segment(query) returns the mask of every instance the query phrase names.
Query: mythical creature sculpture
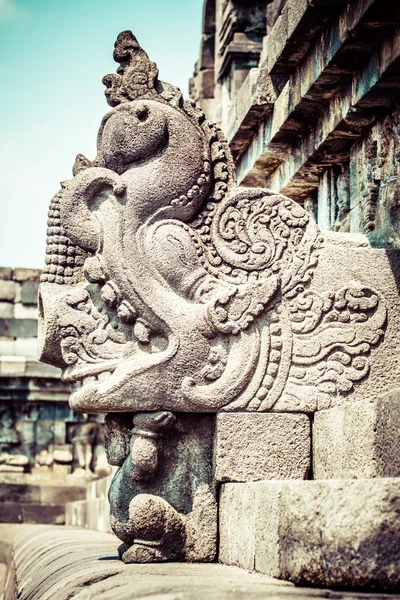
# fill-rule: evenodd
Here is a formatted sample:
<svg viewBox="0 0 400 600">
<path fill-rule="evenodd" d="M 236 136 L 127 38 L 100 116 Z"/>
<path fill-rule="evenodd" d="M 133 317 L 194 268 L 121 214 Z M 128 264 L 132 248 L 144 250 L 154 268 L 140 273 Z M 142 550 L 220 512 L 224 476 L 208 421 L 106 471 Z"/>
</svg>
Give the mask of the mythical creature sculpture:
<svg viewBox="0 0 400 600">
<path fill-rule="evenodd" d="M 311 215 L 291 199 L 265 189 L 237 188 L 235 180 L 235 169 L 226 140 L 219 128 L 208 120 L 193 101 L 184 101 L 179 90 L 158 80 L 158 70 L 130 32 L 122 32 L 115 43 L 114 59 L 121 64 L 116 75 L 105 76 L 107 102 L 114 108 L 104 116 L 98 135 L 97 156 L 93 162 L 78 154 L 73 170 L 74 178 L 64 183 L 50 205 L 46 263 L 40 287 L 40 329 L 41 359 L 62 368 L 64 380 L 72 383 L 71 407 L 85 413 L 109 412 L 108 446 L 112 464 L 122 465 L 113 488 L 130 486 L 130 500 L 113 508 L 113 527 L 125 544 L 121 552 L 125 560 L 161 560 L 198 555 L 188 552 L 188 525 L 170 497 L 168 502 L 151 494 L 148 498 L 141 483 L 152 478 L 157 469 L 159 441 L 176 427 L 174 413 L 233 411 L 302 410 L 308 412 L 331 405 L 369 372 L 367 354 L 382 338 L 387 311 L 377 292 L 354 282 L 333 293 L 309 289 L 323 239 Z M 148 531 L 141 520 L 144 513 L 155 514 L 153 531 Z M 209 479 L 204 475 L 202 483 L 211 491 Z M 193 514 L 193 507 L 185 508 L 187 514 Z"/>
</svg>

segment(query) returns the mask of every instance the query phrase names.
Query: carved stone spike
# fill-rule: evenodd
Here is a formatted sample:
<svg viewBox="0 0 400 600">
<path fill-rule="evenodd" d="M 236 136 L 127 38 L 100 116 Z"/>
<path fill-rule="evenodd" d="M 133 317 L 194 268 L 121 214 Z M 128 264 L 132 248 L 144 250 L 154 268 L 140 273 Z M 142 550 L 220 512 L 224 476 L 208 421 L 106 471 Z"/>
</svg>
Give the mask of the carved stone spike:
<svg viewBox="0 0 400 600">
<path fill-rule="evenodd" d="M 178 88 L 158 80 L 158 70 L 129 30 L 118 35 L 113 56 L 120 65 L 115 73 L 104 78 L 108 103 L 113 107 L 104 117 L 98 133 L 96 158 L 92 161 L 78 154 L 71 179 L 63 183 L 50 205 L 46 265 L 39 290 L 41 359 L 62 368 L 63 380 L 72 383 L 71 408 L 84 413 L 108 413 L 105 436 L 109 462 L 120 467 L 110 490 L 112 528 L 124 543 L 120 551 L 123 561 L 178 560 L 212 560 L 215 552 L 216 508 L 214 484 L 211 475 L 213 416 L 182 414 L 228 411 L 313 411 L 332 406 L 370 373 L 369 353 L 383 338 L 387 315 L 381 292 L 362 282 L 344 281 L 335 289 L 312 289 L 312 281 L 323 240 L 312 216 L 289 198 L 266 189 L 237 188 L 235 181 L 235 168 L 225 137 L 216 125 L 208 121 L 193 101 L 184 101 Z"/>
</svg>

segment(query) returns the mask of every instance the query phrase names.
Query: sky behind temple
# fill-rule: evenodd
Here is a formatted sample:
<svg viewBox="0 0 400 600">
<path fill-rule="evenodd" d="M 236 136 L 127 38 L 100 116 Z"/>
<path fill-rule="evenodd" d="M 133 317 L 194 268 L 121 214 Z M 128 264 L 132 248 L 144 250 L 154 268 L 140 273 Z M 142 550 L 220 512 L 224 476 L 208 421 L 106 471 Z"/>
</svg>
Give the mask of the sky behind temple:
<svg viewBox="0 0 400 600">
<path fill-rule="evenodd" d="M 102 117 L 108 109 L 103 93 L 102 76 L 114 72 L 118 65 L 112 59 L 113 45 L 117 35 L 122 30 L 131 29 L 149 55 L 158 65 L 161 79 L 179 86 L 186 98 L 189 79 L 199 52 L 201 29 L 202 0 L 0 0 L 0 177 L 0 266 L 43 268 L 44 264 L 47 210 L 52 196 L 59 190 L 59 182 L 69 178 L 76 154 L 81 153 L 91 159 L 95 157 L 96 134 Z"/>
</svg>

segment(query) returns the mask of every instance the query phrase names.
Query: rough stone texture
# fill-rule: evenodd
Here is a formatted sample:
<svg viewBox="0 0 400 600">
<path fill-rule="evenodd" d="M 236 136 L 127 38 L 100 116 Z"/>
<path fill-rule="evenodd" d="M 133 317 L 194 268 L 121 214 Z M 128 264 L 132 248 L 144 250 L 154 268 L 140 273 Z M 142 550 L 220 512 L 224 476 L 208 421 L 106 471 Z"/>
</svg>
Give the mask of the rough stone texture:
<svg viewBox="0 0 400 600">
<path fill-rule="evenodd" d="M 118 561 L 113 550 L 115 541 L 111 535 L 66 528 L 27 526 L 15 526 L 6 530 L 0 527 L 0 554 L 8 564 L 5 585 L 5 600 L 36 598 L 42 600 L 65 600 L 72 598 L 79 600 L 121 600 L 175 598 L 190 600 L 205 598 L 212 600 L 226 600 L 234 598 L 238 600 L 301 600 L 329 598 L 333 600 L 368 599 L 388 600 L 400 597 L 376 593 L 371 595 L 304 588 L 297 588 L 288 582 L 279 581 L 270 577 L 223 565 L 179 564 L 125 565 Z"/>
<path fill-rule="evenodd" d="M 216 421 L 215 458 L 215 477 L 218 482 L 245 482 L 276 479 L 306 479 L 310 464 L 310 422 L 307 415 L 291 414 L 219 414 Z"/>
<path fill-rule="evenodd" d="M 31 483 L 19 481 L 16 472 L 7 473 L 3 471 L 1 474 L 3 478 L 7 475 L 10 477 L 14 476 L 14 482 L 0 483 L 0 522 L 7 523 L 32 523 L 65 524 L 65 503 L 74 500 L 78 501 L 86 496 L 86 487 L 76 485 L 71 486 L 61 485 L 54 485 L 53 480 L 44 480 L 39 477 L 35 479 L 31 477 Z"/>
<path fill-rule="evenodd" d="M 39 294 L 41 298 L 40 331 L 41 360 L 62 368 L 64 380 L 72 382 L 71 406 L 81 412 L 133 411 L 137 410 L 314 412 L 335 405 L 342 396 L 379 392 L 374 384 L 383 372 L 374 367 L 388 358 L 383 342 L 390 355 L 398 343 L 398 293 L 394 294 L 390 260 L 380 257 L 371 261 L 383 270 L 377 275 L 369 268 L 369 249 L 360 249 L 356 276 L 352 246 L 340 256 L 340 271 L 310 214 L 289 199 L 266 190 L 235 188 L 232 158 L 222 135 L 191 102 L 183 102 L 176 89 L 158 82 L 158 71 L 130 32 L 123 32 L 117 40 L 114 58 L 125 65 L 119 74 L 105 76 L 106 97 L 113 108 L 100 127 L 98 155 L 93 163 L 79 154 L 74 169 L 75 175 L 51 201 L 47 258 Z M 147 80 L 141 85 L 130 82 L 139 67 L 149 69 Z M 177 168 L 180 177 L 160 187 L 159 182 Z M 74 253 L 73 265 L 64 268 L 60 255 Z M 181 167 L 185 148 L 189 149 L 193 160 Z M 363 7 L 354 7 L 354 23 L 363 16 Z M 400 378 L 399 368 L 393 368 L 391 386 Z M 63 239 L 63 245 L 52 244 L 52 234 Z M 125 130 L 129 121 L 129 132 L 122 142 L 121 129 Z M 129 168 L 138 160 L 141 169 Z M 168 142 L 162 132 L 168 128 Z"/>
<path fill-rule="evenodd" d="M 320 411 L 315 415 L 313 425 L 313 475 L 315 479 L 353 479 L 376 477 L 400 477 L 400 442 L 399 438 L 400 420 L 400 391 L 396 390 L 375 400 L 368 402 L 347 403 L 325 411 Z"/>
<path fill-rule="evenodd" d="M 145 562 L 186 559 L 190 561 L 213 560 L 216 552 L 217 520 L 217 511 L 212 473 L 212 462 L 214 427 L 214 418 L 210 415 L 194 415 L 178 414 L 171 420 L 172 413 L 139 413 L 133 417 L 133 428 L 130 434 L 130 444 L 126 445 L 122 436 L 120 443 L 122 447 L 119 453 L 115 453 L 115 441 L 108 459 L 115 465 L 116 455 L 121 466 L 111 484 L 109 494 L 112 529 L 124 543 L 120 551 L 123 562 Z M 110 424 L 110 414 L 106 421 L 106 439 L 116 434 L 117 422 L 115 416 Z M 153 542 L 146 547 L 146 540 Z"/>
<path fill-rule="evenodd" d="M 124 562 L 213 560 L 216 535 L 216 500 L 211 465 L 214 416 L 205 414 L 221 412 L 216 441 L 216 479 L 220 481 L 267 477 L 306 478 L 309 461 L 309 423 L 307 415 L 267 415 L 253 413 L 312 413 L 334 406 L 342 400 L 367 400 L 394 385 L 400 386 L 400 371 L 395 361 L 399 340 L 399 302 L 393 257 L 362 245 L 329 246 L 322 237 L 311 212 L 285 196 L 264 188 L 238 188 L 226 138 L 192 101 L 184 101 L 178 89 L 158 80 L 158 70 L 130 31 L 124 31 L 117 38 L 113 57 L 120 65 L 116 74 L 105 75 L 106 97 L 112 109 L 103 119 L 98 136 L 98 153 L 93 161 L 79 154 L 73 168 L 73 176 L 52 199 L 49 212 L 46 262 L 39 290 L 39 340 L 41 360 L 62 369 L 62 378 L 72 384 L 71 407 L 82 413 L 107 413 L 105 439 L 110 464 L 120 467 L 110 487 L 111 528 L 123 542 L 118 551 Z M 309 131 L 308 121 L 290 129 L 297 114 L 315 119 L 321 114 L 317 89 L 328 65 L 342 57 L 346 43 L 359 39 L 374 0 L 362 0 L 334 13 L 332 24 L 313 31 L 323 41 L 298 58 L 299 66 L 285 82 L 253 68 L 260 55 L 266 4 L 260 3 L 250 12 L 231 1 L 217 7 L 214 69 L 222 94 L 228 94 L 221 110 L 223 122 L 232 106 L 232 141 L 238 129 L 252 128 L 267 147 L 263 157 L 275 189 L 289 183 L 297 168 L 306 168 L 311 154 L 286 151 Z M 289 39 L 294 44 L 307 18 L 308 4 L 288 0 L 273 28 L 283 33 L 274 53 L 279 54 Z M 88 422 L 71 435 L 81 471 L 89 470 L 92 427 Z M 356 113 L 375 85 L 360 82 L 358 74 L 350 78 Z M 386 56 L 384 45 L 376 51 L 386 59 L 378 64 L 382 75 L 396 60 L 397 46 Z M 326 136 L 347 119 L 352 107 L 343 104 Z M 335 179 L 337 189 L 348 196 L 350 183 L 344 172 Z M 213 68 L 202 64 L 199 80 L 211 86 Z M 319 220 L 329 221 L 329 206 L 321 193 Z M 90 506 L 84 505 L 76 518 L 89 521 Z M 29 302 L 30 288 L 21 288 L 21 303 Z M 348 202 L 340 204 L 343 218 L 348 218 Z M 257 112 L 268 116 L 263 124 L 253 118 Z M 324 175 L 323 187 L 328 189 L 332 180 Z M 326 98 L 329 109 L 338 98 Z M 382 365 L 391 368 L 390 382 Z M 317 167 L 308 181 L 321 174 Z"/>
<path fill-rule="evenodd" d="M 220 45 L 235 32 L 244 30 L 243 24 L 235 20 L 223 0 L 205 3 L 203 30 L 217 41 L 214 46 L 214 95 L 210 102 L 211 89 L 207 88 L 207 99 L 202 92 L 199 73 L 195 72 L 190 93 L 200 104 L 208 118 L 217 120 L 228 137 L 237 165 L 238 181 L 247 186 L 261 185 L 288 195 L 301 203 L 318 205 L 318 223 L 322 229 L 366 233 L 375 247 L 400 247 L 398 202 L 399 108 L 400 73 L 399 64 L 399 7 L 390 0 L 360 0 L 349 4 L 340 0 L 310 2 L 306 0 L 274 0 L 267 5 L 266 18 L 259 13 L 257 0 L 246 2 L 246 10 L 263 48 L 258 63 L 251 65 L 252 78 L 273 86 L 275 94 L 266 110 L 255 118 L 252 91 L 245 78 L 237 79 L 236 68 L 240 73 L 240 65 L 220 71 L 221 57 Z M 241 119 L 233 118 L 239 98 L 243 112 Z M 242 47 L 243 54 L 249 56 L 254 46 L 248 41 Z"/>
<path fill-rule="evenodd" d="M 21 291 L 21 300 L 22 304 L 27 305 L 37 305 L 38 289 L 39 285 L 39 281 L 27 281 L 22 284 Z"/>
<path fill-rule="evenodd" d="M 272 576 L 288 579 L 296 583 L 382 591 L 394 591 L 399 588 L 400 542 L 400 478 L 380 478 L 378 479 L 295 482 L 262 482 L 246 484 L 225 484 L 222 488 L 220 506 L 220 560 L 225 563 L 260 570 Z"/>
</svg>

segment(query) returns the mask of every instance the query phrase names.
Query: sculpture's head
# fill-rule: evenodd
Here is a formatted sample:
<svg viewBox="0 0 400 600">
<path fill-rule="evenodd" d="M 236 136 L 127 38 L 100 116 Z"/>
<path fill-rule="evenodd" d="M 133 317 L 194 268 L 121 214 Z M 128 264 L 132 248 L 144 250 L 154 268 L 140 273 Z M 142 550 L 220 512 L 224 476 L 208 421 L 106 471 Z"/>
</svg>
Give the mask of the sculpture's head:
<svg viewBox="0 0 400 600">
<path fill-rule="evenodd" d="M 98 133 L 96 158 L 93 162 L 78 154 L 73 170 L 74 178 L 63 183 L 63 188 L 53 199 L 49 213 L 46 265 L 43 273 L 39 299 L 40 315 L 39 336 L 41 360 L 62 367 L 65 380 L 72 382 L 76 395 L 84 383 L 99 384 L 124 364 L 124 379 L 131 374 L 128 362 L 143 357 L 144 370 L 175 354 L 179 342 L 176 325 L 169 323 L 168 309 L 175 299 L 158 298 L 155 269 L 152 273 L 151 248 L 146 246 L 142 238 L 151 227 L 171 219 L 183 224 L 194 218 L 206 201 L 219 201 L 235 178 L 233 163 L 226 143 L 219 129 L 208 121 L 192 101 L 184 101 L 179 90 L 158 80 L 157 70 L 130 32 L 123 32 L 118 38 L 114 55 L 120 64 L 117 75 L 104 77 L 107 100 L 113 108 L 104 117 Z M 90 406 L 77 402 L 75 407 L 86 412 L 96 412 L 92 401 Z M 109 406 L 99 406 L 98 411 L 112 410 L 112 401 Z"/>
</svg>

